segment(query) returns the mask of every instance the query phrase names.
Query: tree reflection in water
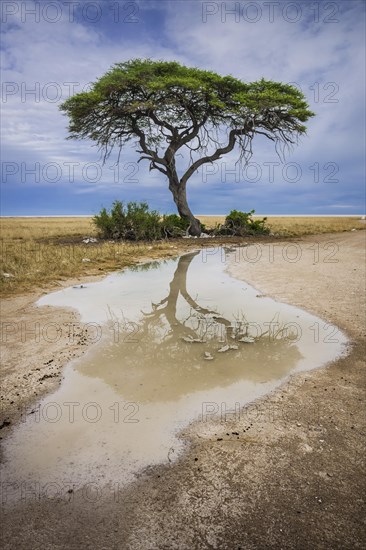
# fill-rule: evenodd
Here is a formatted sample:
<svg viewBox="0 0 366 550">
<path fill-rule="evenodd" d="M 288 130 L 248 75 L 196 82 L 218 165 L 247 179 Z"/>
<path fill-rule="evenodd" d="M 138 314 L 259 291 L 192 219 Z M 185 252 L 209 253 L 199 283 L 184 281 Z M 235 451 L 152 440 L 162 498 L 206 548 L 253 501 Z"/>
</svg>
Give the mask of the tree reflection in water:
<svg viewBox="0 0 366 550">
<path fill-rule="evenodd" d="M 133 333 L 115 343 L 104 344 L 86 361 L 82 361 L 78 368 L 81 373 L 100 378 L 129 401 L 143 402 L 176 400 L 187 394 L 219 387 L 225 387 L 242 380 L 261 383 L 284 377 L 302 357 L 296 346 L 279 331 L 277 337 L 268 333 L 257 334 L 253 344 L 240 341 L 248 332 L 250 325 L 245 318 L 230 320 L 222 316 L 218 310 L 210 310 L 199 305 L 199 296 L 193 298 L 187 289 L 187 273 L 192 261 L 200 252 L 196 251 L 180 257 L 166 297 L 153 305 L 151 312 L 141 312 L 141 320 Z M 228 351 L 217 351 L 228 346 Z M 213 359 L 207 360 L 206 355 L 211 355 Z"/>
</svg>

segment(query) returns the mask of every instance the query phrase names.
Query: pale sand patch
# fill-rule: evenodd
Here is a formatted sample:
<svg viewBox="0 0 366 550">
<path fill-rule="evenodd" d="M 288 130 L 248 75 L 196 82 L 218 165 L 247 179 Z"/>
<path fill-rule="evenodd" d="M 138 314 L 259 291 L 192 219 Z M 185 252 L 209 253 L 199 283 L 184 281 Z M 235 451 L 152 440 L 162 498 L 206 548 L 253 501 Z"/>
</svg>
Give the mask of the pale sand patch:
<svg viewBox="0 0 366 550">
<path fill-rule="evenodd" d="M 346 330 L 349 335 L 354 338 L 366 336 L 364 323 L 366 306 L 365 293 L 366 268 L 365 257 L 366 234 L 362 232 L 349 232 L 341 234 L 331 234 L 306 237 L 297 241 L 250 245 L 247 251 L 232 256 L 228 270 L 231 275 L 245 281 L 274 298 L 306 309 Z"/>
</svg>

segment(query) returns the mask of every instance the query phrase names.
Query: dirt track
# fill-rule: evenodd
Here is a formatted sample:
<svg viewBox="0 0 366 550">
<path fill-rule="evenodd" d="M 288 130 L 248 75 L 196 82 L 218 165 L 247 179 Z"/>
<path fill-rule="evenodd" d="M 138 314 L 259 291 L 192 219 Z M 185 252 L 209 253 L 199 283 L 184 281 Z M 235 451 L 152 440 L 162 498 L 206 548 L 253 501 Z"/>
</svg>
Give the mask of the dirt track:
<svg viewBox="0 0 366 550">
<path fill-rule="evenodd" d="M 79 490 L 59 495 L 57 499 L 38 499 L 29 494 L 24 503 L 11 507 L 3 505 L 2 530 L 2 548 L 7 549 L 188 549 L 342 549 L 365 547 L 365 487 L 364 478 L 365 422 L 364 404 L 365 396 L 365 231 L 308 237 L 298 241 L 299 248 L 288 248 L 288 243 L 275 243 L 271 253 L 269 244 L 260 245 L 262 257 L 256 262 L 233 258 L 230 269 L 233 275 L 247 281 L 264 293 L 307 309 L 345 331 L 352 341 L 352 351 L 348 356 L 322 369 L 298 375 L 278 391 L 242 410 L 239 417 L 229 416 L 215 423 L 196 422 L 182 436 L 190 443 L 189 451 L 176 463 L 150 469 L 125 490 L 104 491 L 95 499 Z M 22 346 L 14 363 L 14 350 L 9 352 L 13 375 L 27 351 Z M 18 303 L 17 315 L 26 313 Z M 45 315 L 51 320 L 54 312 L 49 310 Z M 232 432 L 240 432 L 240 442 Z"/>
</svg>

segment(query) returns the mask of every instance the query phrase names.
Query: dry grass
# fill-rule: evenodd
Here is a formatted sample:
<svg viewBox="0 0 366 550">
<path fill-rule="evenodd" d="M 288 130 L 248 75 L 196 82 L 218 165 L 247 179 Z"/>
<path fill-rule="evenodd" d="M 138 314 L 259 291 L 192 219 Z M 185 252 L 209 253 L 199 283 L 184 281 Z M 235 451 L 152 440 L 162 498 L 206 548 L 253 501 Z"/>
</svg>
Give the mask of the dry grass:
<svg viewBox="0 0 366 550">
<path fill-rule="evenodd" d="M 117 243 L 106 241 L 99 241 L 95 243 L 83 244 L 82 239 L 87 236 L 96 236 L 96 232 L 90 218 L 1 218 L 0 223 L 2 237 L 1 242 L 0 267 L 0 292 L 3 297 L 28 290 L 48 288 L 54 282 L 90 275 L 100 275 L 101 273 L 120 269 L 135 262 L 144 257 L 158 258 L 164 256 L 174 255 L 173 245 L 169 242 L 145 243 Z"/>
<path fill-rule="evenodd" d="M 0 218 L 0 224 L 2 239 L 21 240 L 35 240 L 47 237 L 48 238 L 66 237 L 71 236 L 76 237 L 91 236 L 95 236 L 96 233 L 94 224 L 92 222 L 92 218 L 72 217 L 48 218 L 23 218 Z"/>
<path fill-rule="evenodd" d="M 197 241 L 192 240 L 146 243 L 127 243 L 100 241 L 94 244 L 84 244 L 81 239 L 86 236 L 95 236 L 96 232 L 90 218 L 78 218 L 0 218 L 1 235 L 0 280 L 0 293 L 4 296 L 36 289 L 47 289 L 58 281 L 90 275 L 99 275 L 104 272 L 117 270 L 134 263 L 143 258 L 158 258 L 176 255 L 180 251 L 192 246 L 197 246 Z M 365 228 L 365 223 L 356 218 L 295 218 L 270 217 L 268 222 L 274 235 L 293 237 L 310 234 L 345 231 Z M 199 216 L 202 221 L 210 227 L 223 222 L 224 217 Z M 205 242 L 211 245 L 212 241 Z"/>
<path fill-rule="evenodd" d="M 359 217 L 291 217 L 287 218 L 275 217 L 268 217 L 268 224 L 271 228 L 272 232 L 284 236 L 297 236 L 315 234 L 339 232 L 363 229 L 365 229 L 365 224 L 361 222 Z"/>
<path fill-rule="evenodd" d="M 365 229 L 365 222 L 360 221 L 360 217 L 281 217 L 269 216 L 267 223 L 271 230 L 271 232 L 277 236 L 295 237 L 304 235 L 336 232 L 349 231 L 353 229 Z M 210 228 L 214 227 L 217 224 L 224 222 L 224 216 L 199 216 L 200 220 Z"/>
</svg>

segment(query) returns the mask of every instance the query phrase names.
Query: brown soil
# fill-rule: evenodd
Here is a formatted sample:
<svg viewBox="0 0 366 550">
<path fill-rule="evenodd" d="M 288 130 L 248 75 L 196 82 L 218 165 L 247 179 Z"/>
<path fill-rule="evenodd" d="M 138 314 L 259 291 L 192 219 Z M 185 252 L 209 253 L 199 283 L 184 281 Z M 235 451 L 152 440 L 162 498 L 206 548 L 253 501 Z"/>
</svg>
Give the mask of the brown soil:
<svg viewBox="0 0 366 550">
<path fill-rule="evenodd" d="M 190 549 L 335 549 L 366 548 L 364 475 L 365 425 L 364 403 L 365 397 L 365 232 L 346 233 L 306 237 L 298 241 L 298 247 L 289 248 L 289 242 L 279 243 L 260 243 L 261 259 L 253 263 L 249 254 L 231 262 L 230 272 L 252 284 L 262 292 L 309 310 L 347 333 L 352 343 L 350 353 L 327 367 L 295 376 L 279 390 L 233 414 L 228 414 L 234 404 L 223 404 L 228 413 L 215 421 L 193 423 L 181 436 L 189 443 L 184 456 L 168 465 L 151 468 L 126 489 L 106 488 L 96 481 L 99 492 L 80 487 L 60 488 L 55 498 L 42 494 L 42 488 L 28 488 L 22 502 L 10 507 L 3 489 L 2 545 L 4 549 Z M 57 385 L 62 365 L 75 353 L 80 353 L 82 342 L 76 339 L 72 347 L 66 337 L 55 347 L 49 343 L 38 343 L 29 338 L 23 344 L 10 325 L 5 352 L 8 366 L 2 370 L 6 393 L 2 400 L 5 418 L 14 424 L 19 414 L 18 409 Z M 34 309 L 34 297 L 12 299 L 5 303 L 3 322 L 63 322 L 78 321 L 73 313 L 46 308 Z M 2 436 L 10 429 L 11 425 L 2 429 Z M 40 380 L 46 373 L 54 377 Z M 81 332 L 77 338 L 88 340 Z M 11 345 L 10 337 L 18 337 Z"/>
</svg>

